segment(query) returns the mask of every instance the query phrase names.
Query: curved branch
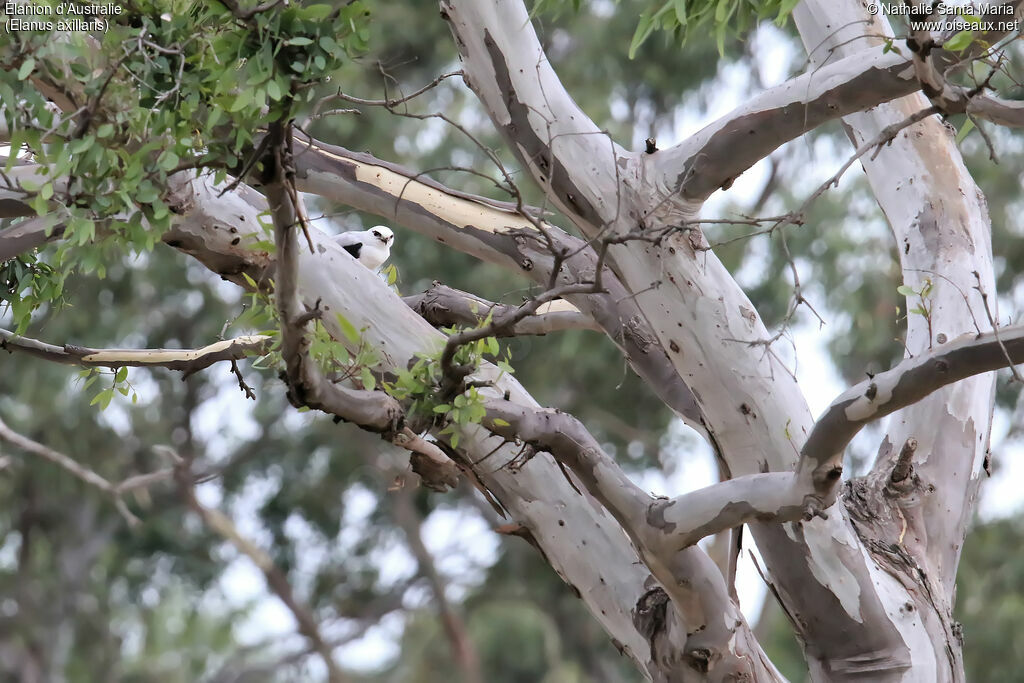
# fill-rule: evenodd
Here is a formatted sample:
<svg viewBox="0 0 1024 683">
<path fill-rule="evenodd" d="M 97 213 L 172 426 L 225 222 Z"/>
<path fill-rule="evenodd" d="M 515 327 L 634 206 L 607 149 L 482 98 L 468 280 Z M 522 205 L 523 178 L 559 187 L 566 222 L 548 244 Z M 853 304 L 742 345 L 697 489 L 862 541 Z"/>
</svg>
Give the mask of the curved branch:
<svg viewBox="0 0 1024 683">
<path fill-rule="evenodd" d="M 683 199 L 700 204 L 719 188 L 727 189 L 738 176 L 782 145 L 827 122 L 913 92 L 920 87 L 909 61 L 895 52 L 884 52 L 881 46 L 812 70 L 760 93 L 736 109 L 675 146 L 645 156 L 645 162 L 662 185 L 682 194 Z"/>
<path fill-rule="evenodd" d="M 574 416 L 557 411 L 533 409 L 498 399 L 486 401 L 485 426 L 508 439 L 519 438 L 537 449 L 548 452 L 577 476 L 584 488 L 612 514 L 632 541 L 666 595 L 678 609 L 685 626 L 685 644 L 673 663 L 661 662 L 662 670 L 668 674 L 667 680 L 687 680 L 703 669 L 697 663 L 708 660 L 716 661 L 715 674 L 708 680 L 746 680 L 769 681 L 781 678 L 761 651 L 736 605 L 731 601 L 721 571 L 700 548 L 674 545 L 666 535 L 658 515 L 659 500 L 646 493 L 630 479 Z M 641 604 L 634 616 L 638 624 L 643 623 Z M 657 633 L 651 633 L 652 649 L 657 652 Z M 669 627 L 661 623 L 656 630 Z"/>
<path fill-rule="evenodd" d="M 843 455 L 846 447 L 864 426 L 919 401 L 937 390 L 966 378 L 1024 362 L 1024 325 L 978 335 L 967 335 L 936 348 L 930 353 L 910 359 L 851 388 L 836 398 L 816 422 L 801 452 L 801 463 L 796 472 L 755 474 L 739 477 L 664 501 L 654 502 L 646 519 L 664 535 L 658 541 L 666 548 L 678 548 L 693 545 L 703 538 L 749 522 L 758 521 L 786 522 L 809 519 L 833 503 L 841 476 Z M 900 472 L 893 471 L 893 481 L 907 477 L 908 463 L 903 463 Z M 903 457 L 907 459 L 914 454 L 911 448 Z"/>
<path fill-rule="evenodd" d="M 300 223 L 300 213 L 288 184 L 287 174 L 291 161 L 287 151 L 290 144 L 287 136 L 290 129 L 282 123 L 272 124 L 270 149 L 274 171 L 273 179 L 266 187 L 276 244 L 275 301 L 280 319 L 281 351 L 285 363 L 291 403 L 318 409 L 355 423 L 365 429 L 393 434 L 397 431 L 404 412 L 399 402 L 383 392 L 353 389 L 328 382 L 309 353 L 310 343 L 303 329 L 312 317 L 319 317 L 319 309 L 314 309 L 312 315 L 301 309 L 298 284 L 299 248 L 295 233 Z M 306 227 L 304 217 L 301 224 Z"/>
<path fill-rule="evenodd" d="M 547 223 L 543 239 L 531 221 L 517 214 L 515 205 L 458 192 L 403 167 L 333 145 L 296 135 L 295 163 L 297 188 L 390 219 L 455 249 L 491 263 L 518 271 L 540 285 L 549 286 L 555 261 L 545 239 L 550 239 L 558 252 L 572 255 L 563 262 L 558 284 L 569 284 L 593 279 L 599 257 L 585 242 Z M 592 318 L 622 351 L 633 369 L 669 408 L 700 433 L 706 434 L 703 414 L 691 391 L 677 374 L 669 357 L 641 312 L 634 297 L 612 272 L 601 275 L 606 293 L 566 295 L 567 299 L 582 313 Z"/>
<path fill-rule="evenodd" d="M 118 511 L 130 526 L 136 526 L 141 522 L 127 507 L 122 498 L 122 494 L 134 490 L 147 487 L 161 481 L 170 480 L 173 476 L 173 470 L 167 469 L 129 477 L 118 483 L 112 482 L 65 454 L 48 447 L 13 430 L 4 421 L 0 419 L 0 441 L 4 441 L 26 452 L 37 456 L 61 468 L 86 484 L 110 496 Z"/>
<path fill-rule="evenodd" d="M 618 160 L 628 155 L 578 107 L 564 88 L 548 61 L 523 3 L 500 0 L 441 0 L 442 15 L 449 23 L 464 59 L 464 80 L 480 99 L 493 122 L 551 198 L 568 217 L 597 225 L 612 222 L 620 214 L 620 194 L 605 190 L 618 187 Z M 586 160 L 582 167 L 573 167 L 568 160 Z"/>
</svg>

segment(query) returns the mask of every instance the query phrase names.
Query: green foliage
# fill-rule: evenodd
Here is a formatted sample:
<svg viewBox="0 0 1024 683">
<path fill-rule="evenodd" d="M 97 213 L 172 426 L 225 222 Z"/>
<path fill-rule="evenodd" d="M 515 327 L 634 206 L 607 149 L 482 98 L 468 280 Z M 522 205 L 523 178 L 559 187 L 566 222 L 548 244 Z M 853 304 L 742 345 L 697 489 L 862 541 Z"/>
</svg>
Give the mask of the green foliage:
<svg viewBox="0 0 1024 683">
<path fill-rule="evenodd" d="M 14 279 L 26 287 L 6 287 L 4 295 L 20 329 L 26 329 L 32 311 L 58 297 L 71 270 L 100 273 L 119 253 L 150 251 L 172 222 L 171 176 L 180 171 L 214 167 L 222 180 L 227 169 L 252 165 L 245 156 L 263 124 L 292 117 L 299 106 L 316 96 L 314 85 L 328 80 L 350 55 L 364 50 L 368 36 L 366 7 L 358 0 L 340 7 L 303 3 L 282 4 L 240 21 L 223 4 L 167 0 L 142 3 L 110 20 L 108 30 L 96 33 L 72 32 L 55 41 L 48 31 L 12 31 L 0 49 L 0 62 L 18 67 L 0 70 L 0 102 L 19 104 L 2 109 L 11 133 L 11 150 L 4 172 L 11 173 L 21 155 L 39 165 L 39 173 L 20 179 L 27 201 L 39 216 L 54 216 L 63 228 L 63 239 L 30 280 Z M 67 111 L 56 111 L 40 93 L 45 90 L 62 92 Z"/>
<path fill-rule="evenodd" d="M 985 41 L 978 39 L 974 31 L 968 28 L 958 32 L 942 43 L 943 49 L 955 52 L 961 52 L 975 43 L 986 49 L 991 46 Z M 957 15 L 961 22 L 965 25 L 973 24 L 978 25 L 982 23 L 982 17 L 969 13 L 968 8 L 958 10 Z"/>
<path fill-rule="evenodd" d="M 743 35 L 758 22 L 767 19 L 773 19 L 779 26 L 784 24 L 799 0 L 657 0 L 648 3 L 640 16 L 629 47 L 629 55 L 631 59 L 635 57 L 639 48 L 657 31 L 669 32 L 681 45 L 694 36 L 713 35 L 720 54 L 724 54 L 726 40 L 731 37 Z M 565 0 L 537 0 L 534 4 L 534 12 L 559 9 L 566 4 Z M 580 11 L 580 0 L 570 0 L 574 11 Z"/>
<path fill-rule="evenodd" d="M 10 311 L 16 323 L 16 331 L 20 334 L 24 333 L 30 320 L 32 311 L 45 302 L 62 303 L 64 281 L 50 264 L 40 260 L 35 253 L 18 255 L 14 258 L 0 264 L 0 277 L 3 287 L 0 293 L 0 299 Z"/>
<path fill-rule="evenodd" d="M 100 410 L 106 410 L 116 392 L 125 397 L 131 394 L 131 400 L 133 404 L 138 402 L 138 395 L 133 386 L 128 380 L 128 367 L 123 366 L 113 371 L 108 371 L 98 368 L 87 368 L 78 373 L 79 379 L 84 380 L 81 391 L 86 391 L 102 377 L 107 376 L 111 377 L 111 384 L 101 389 L 94 395 L 89 403 L 90 406 L 98 404 Z"/>
<path fill-rule="evenodd" d="M 922 316 L 930 321 L 933 304 L 931 296 L 933 292 L 933 284 L 930 278 L 926 278 L 922 284 L 920 289 L 916 290 L 908 285 L 902 285 L 897 288 L 897 292 L 907 298 L 918 297 L 918 304 L 908 310 L 908 313 Z"/>
<path fill-rule="evenodd" d="M 1024 558 L 1014 550 L 1024 544 L 1024 527 L 1019 520 L 1007 519 L 979 525 L 973 528 L 966 539 L 956 586 L 955 618 L 963 623 L 964 655 L 967 680 L 984 683 L 1018 680 L 1024 660 L 1024 637 L 1019 626 L 1024 618 Z"/>
<path fill-rule="evenodd" d="M 452 446 L 458 448 L 462 428 L 472 424 L 479 424 L 485 416 L 484 398 L 473 385 L 452 398 L 449 404 L 442 395 L 443 371 L 441 361 L 443 349 L 433 353 L 418 353 L 415 360 L 407 370 L 400 371 L 395 382 L 384 382 L 384 389 L 393 397 L 408 404 L 409 415 L 424 417 L 443 427 L 441 433 L 449 435 Z M 509 362 L 508 349 L 503 357 L 500 345 L 495 337 L 487 337 L 462 345 L 455 351 L 453 365 L 478 368 L 489 355 L 502 372 L 512 374 L 513 369 Z M 445 332 L 450 335 L 459 332 L 458 328 L 446 328 Z M 489 316 L 479 324 L 481 328 L 491 323 Z"/>
</svg>

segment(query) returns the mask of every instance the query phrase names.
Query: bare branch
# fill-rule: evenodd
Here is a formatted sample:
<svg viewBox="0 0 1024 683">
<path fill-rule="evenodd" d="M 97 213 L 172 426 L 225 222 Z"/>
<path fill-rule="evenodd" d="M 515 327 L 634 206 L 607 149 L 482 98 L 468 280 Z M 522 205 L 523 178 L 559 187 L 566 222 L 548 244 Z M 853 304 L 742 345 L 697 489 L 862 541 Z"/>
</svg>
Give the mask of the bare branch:
<svg viewBox="0 0 1024 683">
<path fill-rule="evenodd" d="M 918 86 L 907 60 L 894 52 L 885 52 L 879 47 L 810 71 L 761 93 L 676 146 L 646 156 L 645 160 L 667 189 L 682 193 L 683 199 L 700 203 L 719 188 L 727 189 L 740 174 L 783 144 L 836 118 L 913 92 Z"/>
<path fill-rule="evenodd" d="M 277 123 L 273 131 L 269 148 L 275 165 L 275 178 L 266 188 L 271 214 L 275 227 L 275 240 L 277 244 L 277 263 L 275 283 L 275 301 L 281 321 L 281 352 L 286 364 L 290 399 L 294 404 L 320 409 L 373 431 L 394 433 L 398 429 L 403 411 L 398 402 L 382 392 L 358 390 L 330 383 L 323 376 L 308 352 L 310 343 L 302 329 L 309 318 L 300 307 L 297 290 L 297 257 L 295 250 L 294 228 L 299 224 L 297 211 L 292 195 L 288 192 L 286 164 L 290 165 L 285 126 Z"/>
<path fill-rule="evenodd" d="M 412 500 L 413 491 L 405 486 L 390 496 L 393 517 L 403 532 L 410 550 L 416 559 L 420 573 L 426 578 L 438 610 L 443 629 L 450 643 L 453 656 L 461 672 L 465 683 L 482 683 L 483 679 L 477 654 L 464 622 L 452 605 L 446 594 L 446 583 L 422 537 L 422 519 Z"/>
<path fill-rule="evenodd" d="M 328 672 L 328 680 L 332 683 L 343 683 L 348 680 L 334 659 L 331 648 L 321 634 L 318 623 L 309 609 L 295 596 L 287 577 L 266 552 L 240 533 L 236 526 L 230 518 L 215 508 L 205 506 L 196 498 L 193 478 L 186 460 L 175 466 L 174 474 L 180 494 L 187 504 L 200 518 L 206 526 L 233 545 L 237 551 L 246 556 L 263 574 L 267 585 L 290 611 L 296 620 L 299 632 L 308 639 L 325 664 Z"/>
<path fill-rule="evenodd" d="M 587 443 L 564 414 L 537 413 L 532 420 L 559 420 L 557 427 L 548 426 L 542 444 L 576 470 L 587 486 L 626 525 L 631 523 L 647 550 L 658 556 L 696 543 L 703 538 L 754 521 L 788 522 L 820 516 L 835 500 L 836 489 L 842 473 L 842 457 L 846 446 L 863 426 L 918 401 L 938 389 L 971 376 L 1005 367 L 1008 363 L 1024 361 L 1024 326 L 1003 329 L 1002 334 L 967 335 L 934 349 L 931 353 L 910 359 L 842 393 L 816 422 L 801 453 L 801 464 L 795 472 L 775 472 L 741 476 L 668 500 L 645 500 L 641 491 L 607 475 L 609 463 L 602 463 L 595 444 Z M 906 443 L 890 476 L 897 483 L 907 478 L 917 443 L 913 438 Z M 494 406 L 495 414 L 530 435 L 527 417 L 510 418 L 512 411 L 503 406 Z M 571 444 L 560 444 L 550 433 L 557 429 Z M 637 528 L 637 519 L 645 519 L 647 527 Z"/>
<path fill-rule="evenodd" d="M 130 477 L 118 483 L 113 483 L 92 470 L 82 465 L 69 456 L 50 448 L 14 431 L 0 419 L 0 439 L 56 465 L 86 484 L 103 492 L 111 497 L 118 511 L 133 528 L 141 521 L 129 511 L 122 498 L 122 494 L 129 491 L 147 487 L 153 484 L 172 479 L 173 471 L 169 469 Z"/>
<path fill-rule="evenodd" d="M 379 432 L 390 442 L 427 459 L 419 471 L 425 482 L 439 487 L 457 479 L 457 469 L 440 448 L 411 431 L 404 423 L 404 411 L 398 401 L 382 391 L 351 389 L 340 384 L 328 382 L 309 353 L 310 343 L 303 329 L 311 319 L 319 316 L 319 301 L 311 316 L 310 311 L 301 311 L 298 290 L 298 257 L 294 234 L 296 227 L 302 225 L 312 254 L 316 253 L 310 231 L 299 209 L 299 198 L 291 179 L 292 169 L 290 126 L 278 123 L 271 125 L 269 152 L 273 155 L 274 175 L 266 189 L 275 231 L 277 254 L 275 286 L 275 299 L 281 324 L 281 349 L 286 368 L 290 400 L 297 406 L 307 406 L 327 412 L 352 422 L 367 430 Z"/>
<path fill-rule="evenodd" d="M 702 549 L 676 544 L 665 533 L 672 530 L 660 523 L 660 500 L 649 495 L 633 483 L 576 418 L 568 414 L 549 410 L 532 410 L 497 398 L 486 402 L 487 414 L 483 424 L 506 438 L 519 438 L 538 449 L 547 451 L 571 469 L 589 493 L 603 505 L 621 525 L 660 584 L 641 598 L 634 613 L 634 622 L 645 632 L 647 602 L 660 596 L 674 604 L 687 624 L 685 643 L 681 649 L 682 661 L 660 662 L 665 670 L 675 672 L 667 680 L 686 680 L 689 667 L 700 668 L 698 662 L 711 656 L 727 670 L 736 667 L 752 680 L 775 680 L 777 673 L 761 652 L 738 608 L 732 601 L 722 573 Z M 661 624 L 648 634 L 654 651 L 658 651 L 661 638 L 670 626 Z M 769 476 L 795 478 L 790 473 Z"/>
<path fill-rule="evenodd" d="M 69 344 L 59 346 L 22 336 L 0 327 L 0 350 L 24 352 L 46 360 L 64 364 L 88 367 L 104 367 L 114 369 L 127 366 L 134 367 L 159 367 L 183 372 L 185 377 L 219 362 L 228 361 L 233 363 L 243 358 L 267 353 L 273 339 L 264 335 L 244 336 L 217 342 L 198 349 L 98 349 Z"/>
<path fill-rule="evenodd" d="M 406 303 L 435 327 L 458 325 L 476 327 L 490 315 L 497 319 L 508 315 L 515 307 L 491 302 L 472 294 L 451 288 L 436 282 L 422 294 L 405 297 Z M 584 329 L 602 331 L 595 321 L 564 300 L 556 300 L 540 306 L 534 314 L 519 321 L 509 328 L 502 328 L 494 332 L 498 336 L 543 335 L 558 331 L 573 329 Z"/>
</svg>

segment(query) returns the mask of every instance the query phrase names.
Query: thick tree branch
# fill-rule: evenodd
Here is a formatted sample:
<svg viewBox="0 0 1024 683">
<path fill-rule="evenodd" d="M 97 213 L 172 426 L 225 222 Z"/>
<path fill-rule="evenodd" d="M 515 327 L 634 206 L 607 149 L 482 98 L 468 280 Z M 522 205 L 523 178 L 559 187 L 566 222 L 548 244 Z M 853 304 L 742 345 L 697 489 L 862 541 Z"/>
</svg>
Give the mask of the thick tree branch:
<svg viewBox="0 0 1024 683">
<path fill-rule="evenodd" d="M 56 239 L 63 235 L 64 227 L 56 216 L 49 215 L 45 216 L 30 216 L 7 228 L 0 231 L 0 263 L 41 246 L 51 239 Z M 4 211 L 3 200 L 0 200 L 0 214 Z M 24 211 L 32 210 L 25 204 Z M 13 208 L 8 204 L 8 209 Z"/>
<path fill-rule="evenodd" d="M 549 224 L 544 224 L 546 234 L 542 237 L 530 220 L 516 213 L 518 206 L 457 192 L 417 173 L 366 154 L 357 153 L 298 135 L 294 157 L 297 188 L 390 219 L 462 252 L 521 273 L 545 287 L 550 285 L 555 260 L 547 241 L 551 239 L 557 252 L 571 255 L 562 262 L 558 284 L 569 284 L 594 278 L 598 255 L 582 241 Z M 669 357 L 642 315 L 635 299 L 613 273 L 603 274 L 604 293 L 566 295 L 566 299 L 584 314 L 590 316 L 621 349 L 631 366 L 653 391 L 689 425 L 704 434 L 704 418 L 691 391 L 677 375 Z"/>
<path fill-rule="evenodd" d="M 604 189 L 618 186 L 618 159 L 626 153 L 579 108 L 565 90 L 546 57 L 528 15 L 520 2 L 498 2 L 490 0 L 470 3 L 442 0 L 441 5 L 442 16 L 450 23 L 462 54 L 471 56 L 472 66 L 464 71 L 464 79 L 477 95 L 495 124 L 549 196 L 567 216 L 593 224 L 604 224 L 615 220 L 622 208 L 619 193 L 608 195 Z M 565 165 L 567 159 L 588 159 L 585 168 L 571 169 Z"/>
<path fill-rule="evenodd" d="M 416 173 L 381 160 L 299 136 L 294 156 L 297 188 L 398 221 L 449 246 L 487 261 L 518 270 L 545 287 L 550 282 L 555 258 L 532 222 L 516 213 L 516 204 L 497 202 L 447 188 Z M 251 245 L 262 238 L 240 228 L 260 226 L 260 214 L 266 210 L 266 199 L 245 184 L 222 196 L 223 187 L 214 187 L 209 174 L 196 178 L 185 172 L 175 175 L 170 200 L 178 217 L 174 226 L 161 237 L 164 243 L 191 255 L 225 279 L 247 287 L 246 276 L 265 286 L 271 261 L 268 253 L 256 258 Z M 645 321 L 633 297 L 610 272 L 603 277 L 605 293 L 568 295 L 566 299 L 595 321 L 620 348 L 632 367 L 673 411 L 698 432 L 705 433 L 703 416 L 691 392 L 676 374 L 668 356 Z M 584 242 L 546 223 L 547 239 L 554 240 L 557 252 L 570 255 L 562 264 L 559 280 L 562 285 L 593 278 L 598 257 Z M 44 223 L 0 231 L 0 253 L 10 257 L 60 236 L 59 227 L 47 238 Z M 34 211 L 22 200 L 25 192 L 15 189 L 11 194 L 11 215 L 30 215 Z M 0 190 L 0 212 L 6 206 Z"/>
<path fill-rule="evenodd" d="M 512 470 L 507 465 L 518 460 L 521 450 L 513 444 L 504 444 L 484 429 L 468 428 L 459 443 L 459 455 L 469 466 L 478 461 L 486 463 L 474 470 L 489 492 L 502 502 L 515 522 L 528 529 L 556 571 L 578 591 L 590 610 L 635 662 L 654 679 L 659 670 L 651 658 L 650 643 L 633 622 L 632 613 L 644 592 L 648 571 L 635 561 L 635 555 L 617 524 L 595 503 L 579 505 L 580 496 L 550 459 L 534 458 Z M 445 338 L 406 306 L 381 280 L 340 249 L 330 238 L 311 227 L 315 253 L 299 248 L 298 288 L 304 309 L 312 309 L 320 299 L 323 324 L 336 339 L 346 338 L 334 319 L 334 311 L 342 312 L 355 328 L 362 331 L 363 343 L 379 351 L 381 372 L 399 372 L 418 353 L 437 353 Z M 248 219 L 249 202 L 229 193 L 218 199 L 216 190 L 207 190 L 201 178 L 189 203 L 192 207 L 186 224 L 175 228 L 193 256 L 230 279 L 243 280 L 237 273 L 250 273 L 256 279 L 266 276 L 273 264 L 268 255 L 250 246 L 261 232 L 257 221 Z M 512 377 L 485 363 L 473 378 L 495 384 L 494 395 L 507 395 L 512 402 L 536 408 L 537 404 Z M 656 629 L 657 637 L 666 639 L 661 652 L 671 655 L 670 642 L 679 642 L 677 633 Z M 579 561 L 593 552 L 615 560 L 598 565 Z M 232 223 L 231 211 L 239 211 Z M 675 614 L 670 604 L 666 614 Z"/>
<path fill-rule="evenodd" d="M 919 87 L 909 61 L 892 51 L 887 53 L 878 47 L 809 71 L 782 84 L 761 92 L 741 106 L 675 146 L 644 157 L 656 184 L 698 205 L 719 189 L 727 189 L 738 176 L 782 145 L 827 122 L 912 92 Z"/>
<path fill-rule="evenodd" d="M 290 400 L 296 405 L 322 410 L 370 430 L 395 435 L 402 429 L 403 411 L 398 402 L 383 392 L 353 389 L 326 381 L 309 352 L 310 342 L 304 330 L 311 317 L 319 317 L 319 309 L 314 309 L 312 316 L 300 307 L 298 288 L 298 247 L 295 233 L 300 221 L 295 199 L 289 189 L 288 169 L 290 165 L 288 130 L 284 124 L 274 124 L 272 128 L 270 147 L 274 172 L 273 180 L 265 187 L 274 227 L 276 251 L 275 288 L 274 298 L 281 324 L 281 351 L 286 367 Z"/>
<path fill-rule="evenodd" d="M 906 344 L 909 354 L 922 354 L 947 340 L 988 327 L 986 296 L 996 294 L 991 244 L 991 222 L 984 197 L 967 170 L 951 132 L 937 120 L 927 120 L 897 138 L 876 157 L 863 161 L 870 185 L 893 231 L 905 283 L 926 297 L 909 296 L 905 309 L 929 310 L 928 315 L 908 315 Z M 911 437 L 920 442 L 913 464 L 921 478 L 942 492 L 922 499 L 927 554 L 926 570 L 937 604 L 930 608 L 944 624 L 945 634 L 957 659 L 961 648 L 946 617 L 953 594 L 955 570 L 966 529 L 971 519 L 988 447 L 995 378 L 982 375 L 934 394 L 891 420 L 875 466 L 887 473 L 893 465 L 885 453 L 893 453 Z M 840 3 L 807 0 L 793 12 L 806 46 L 814 46 L 815 57 L 841 57 L 853 52 L 853 45 L 880 44 L 894 35 L 884 16 L 868 17 L 861 3 L 846 1 Z M 927 99 L 919 93 L 843 119 L 855 145 L 925 104 Z M 1014 0 L 995 4 L 1013 6 L 1016 18 L 1024 17 L 1024 2 Z M 973 58 L 986 50 L 977 44 L 967 54 Z M 926 56 L 937 63 L 942 62 L 934 48 Z M 982 39 L 994 44 L 1002 36 L 988 35 Z M 937 64 L 944 78 L 951 71 L 943 64 Z M 933 628 L 931 638 L 939 638 L 939 631 Z"/>
<path fill-rule="evenodd" d="M 904 361 L 891 370 L 881 373 L 851 388 L 838 397 L 817 421 L 802 450 L 802 472 L 811 472 L 818 493 L 825 492 L 834 485 L 830 473 L 841 464 L 842 450 L 863 426 L 903 408 L 917 403 L 933 392 L 957 381 L 1024 361 L 1024 327 L 1017 326 L 977 335 L 966 335 L 945 344 L 936 346 L 929 352 Z"/>
<path fill-rule="evenodd" d="M 518 438 L 540 450 L 547 451 L 572 470 L 585 488 L 616 518 L 639 552 L 645 564 L 659 581 L 664 594 L 679 610 L 686 642 L 662 651 L 664 659 L 658 657 L 658 644 L 671 627 L 661 623 L 649 636 L 654 654 L 667 680 L 686 680 L 699 673 L 711 673 L 706 680 L 773 680 L 782 679 L 761 651 L 737 607 L 731 600 L 721 572 L 704 551 L 694 547 L 675 546 L 667 542 L 656 511 L 659 501 L 635 485 L 578 420 L 571 415 L 557 411 L 531 409 L 499 399 L 487 400 L 485 426 L 506 438 Z M 633 616 L 639 626 L 646 623 L 642 600 Z M 709 660 L 716 661 L 713 673 L 700 664 Z M 679 655 L 669 656 L 678 649 Z"/>
<path fill-rule="evenodd" d="M 1024 361 L 1024 325 L 974 336 L 969 335 L 935 348 L 932 352 L 906 361 L 855 386 L 840 395 L 816 422 L 802 450 L 800 467 L 794 472 L 775 472 L 742 476 L 670 499 L 653 499 L 631 483 L 575 419 L 565 414 L 542 411 L 530 415 L 521 408 L 490 401 L 488 426 L 495 426 L 494 417 L 510 423 L 507 431 L 550 452 L 575 471 L 587 488 L 613 512 L 643 551 L 663 558 L 680 549 L 694 545 L 703 538 L 754 521 L 791 522 L 819 515 L 835 501 L 845 448 L 863 426 L 913 404 L 941 388 L 967 378 Z M 909 441 L 890 478 L 897 483 L 906 478 L 917 441 Z"/>
</svg>

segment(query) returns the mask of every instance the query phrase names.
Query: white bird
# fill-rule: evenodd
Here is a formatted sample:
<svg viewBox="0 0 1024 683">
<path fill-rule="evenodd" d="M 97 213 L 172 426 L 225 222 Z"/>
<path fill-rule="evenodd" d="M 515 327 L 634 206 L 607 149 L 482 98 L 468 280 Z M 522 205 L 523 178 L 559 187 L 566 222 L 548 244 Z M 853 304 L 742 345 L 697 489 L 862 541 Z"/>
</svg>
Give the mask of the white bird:
<svg viewBox="0 0 1024 683">
<path fill-rule="evenodd" d="M 394 240 L 394 232 L 386 226 L 379 225 L 363 231 L 352 231 L 341 233 L 335 237 L 335 241 L 346 251 L 369 269 L 376 271 L 389 258 L 391 246 Z"/>
</svg>

